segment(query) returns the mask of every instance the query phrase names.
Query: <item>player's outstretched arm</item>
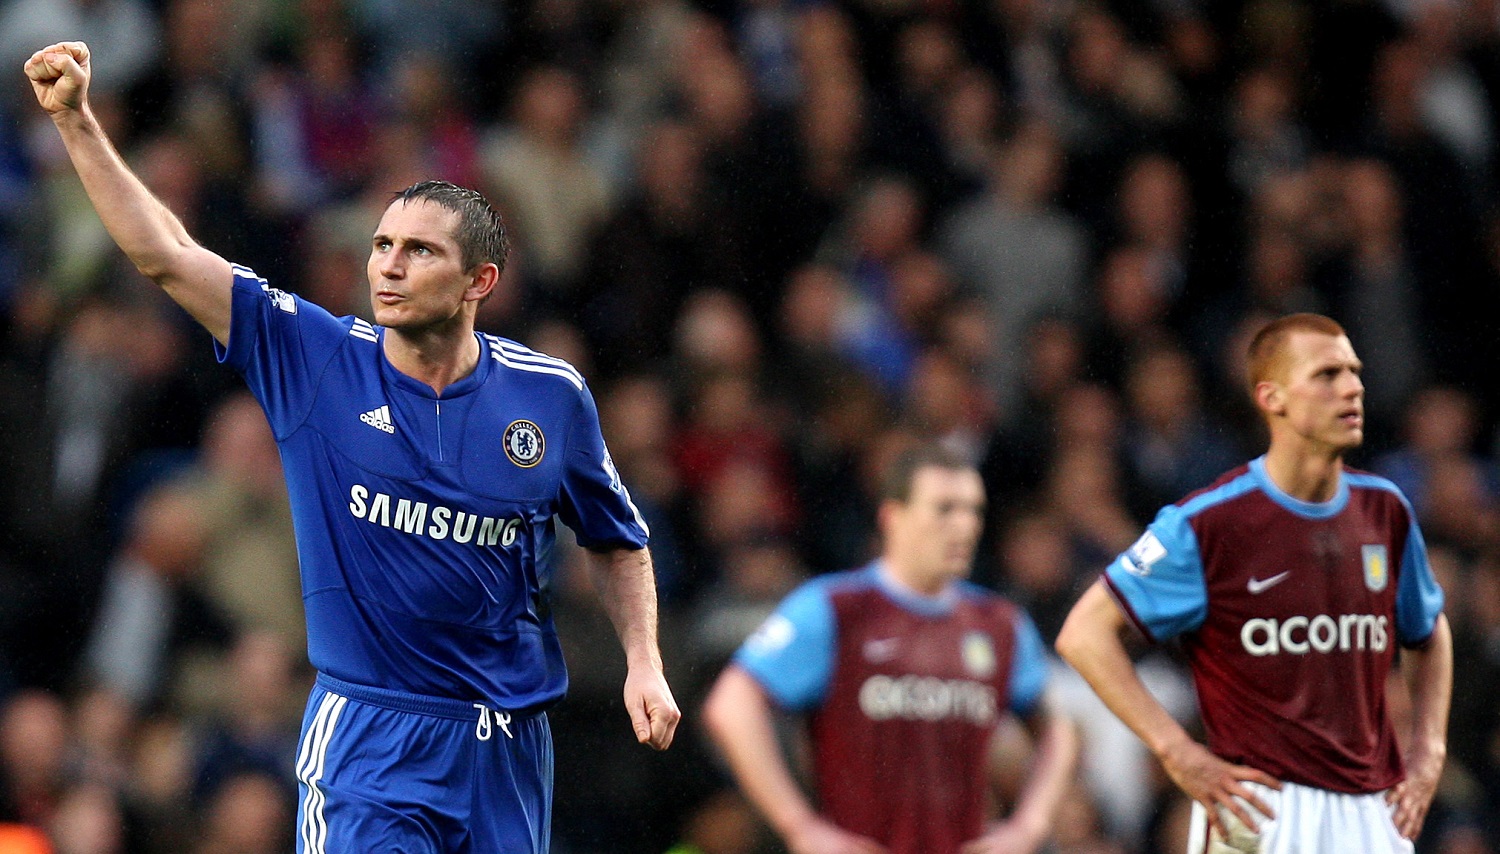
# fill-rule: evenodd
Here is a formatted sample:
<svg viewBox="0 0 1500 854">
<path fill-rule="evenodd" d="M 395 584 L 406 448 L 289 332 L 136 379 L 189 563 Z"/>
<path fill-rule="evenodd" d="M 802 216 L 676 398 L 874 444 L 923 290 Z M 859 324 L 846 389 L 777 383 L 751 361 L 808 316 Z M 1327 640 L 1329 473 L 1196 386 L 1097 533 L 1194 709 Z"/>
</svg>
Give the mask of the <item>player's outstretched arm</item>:
<svg viewBox="0 0 1500 854">
<path fill-rule="evenodd" d="M 885 848 L 872 840 L 846 832 L 819 816 L 793 777 L 784 759 L 774 728 L 770 701 L 760 683 L 741 667 L 731 664 L 721 673 L 704 703 L 703 718 L 709 733 L 743 791 L 794 854 L 884 854 Z"/>
<path fill-rule="evenodd" d="M 157 199 L 131 171 L 108 139 L 90 108 L 88 96 L 91 68 L 89 48 L 82 42 L 61 42 L 36 51 L 23 67 L 40 105 L 51 117 L 91 201 L 112 238 L 142 273 L 158 284 L 223 344 L 229 340 L 232 275 L 229 262 L 195 243 L 178 218 Z"/>
<path fill-rule="evenodd" d="M 1080 746 L 1078 731 L 1072 719 L 1058 712 L 1049 694 L 1044 696 L 1037 711 L 1023 720 L 1032 740 L 1032 759 L 1027 777 L 1011 815 L 994 826 L 982 836 L 965 844 L 959 854 L 1030 854 L 1040 849 L 1052 832 L 1058 811 L 1074 777 Z"/>
<path fill-rule="evenodd" d="M 648 549 L 616 549 L 586 551 L 593 582 L 611 619 L 625 651 L 628 669 L 624 690 L 624 699 L 637 740 L 658 750 L 666 750 L 672 742 L 681 714 L 665 677 L 657 636 L 657 602 L 653 570 Z"/>
<path fill-rule="evenodd" d="M 1094 583 L 1082 596 L 1068 616 L 1056 642 L 1057 651 L 1086 680 L 1109 709 L 1144 741 L 1176 784 L 1192 798 L 1205 806 L 1210 825 L 1227 837 L 1218 812 L 1225 808 L 1252 829 L 1259 826 L 1240 799 L 1264 816 L 1274 817 L 1274 812 L 1243 783 L 1256 782 L 1279 790 L 1280 782 L 1259 769 L 1227 763 L 1193 740 L 1146 688 L 1133 667 L 1122 637 L 1130 627 L 1126 617 L 1101 580 Z"/>
<path fill-rule="evenodd" d="M 1451 701 L 1452 673 L 1452 644 L 1451 631 L 1445 615 L 1439 614 L 1432 636 L 1423 647 L 1402 651 L 1401 672 L 1412 702 L 1412 728 L 1404 758 L 1407 777 L 1388 792 L 1387 799 L 1394 807 L 1393 820 L 1402 836 L 1414 840 L 1420 832 L 1436 791 L 1446 757 L 1447 724 Z"/>
</svg>

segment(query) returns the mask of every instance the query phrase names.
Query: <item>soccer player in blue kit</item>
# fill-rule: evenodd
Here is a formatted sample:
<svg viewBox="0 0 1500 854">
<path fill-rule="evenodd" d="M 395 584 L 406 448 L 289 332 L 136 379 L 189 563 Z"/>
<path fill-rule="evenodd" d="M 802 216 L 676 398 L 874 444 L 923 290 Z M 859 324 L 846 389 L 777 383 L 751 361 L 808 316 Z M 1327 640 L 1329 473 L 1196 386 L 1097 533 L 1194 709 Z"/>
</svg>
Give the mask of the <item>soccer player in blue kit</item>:
<svg viewBox="0 0 1500 854">
<path fill-rule="evenodd" d="M 1427 814 L 1443 767 L 1452 675 L 1452 641 L 1419 526 L 1407 500 L 1390 481 L 1345 467 L 1343 457 L 1363 442 L 1363 367 L 1342 327 L 1322 315 L 1294 314 L 1270 322 L 1253 337 L 1248 355 L 1250 393 L 1270 431 L 1267 453 L 1161 511 L 1147 530 L 1081 597 L 1058 635 L 1057 650 L 1084 676 L 1108 707 L 1143 739 L 1175 783 L 1195 801 L 1189 853 L 1408 854 Z M 1121 637 L 1131 625 L 1152 641 L 1180 637 L 1194 676 L 1208 746 L 1196 743 L 1147 692 L 1131 664 Z M 1400 646 L 1399 671 L 1411 705 L 1411 728 L 1403 745 L 1398 739 L 1386 691 Z"/>
<path fill-rule="evenodd" d="M 176 217 L 131 173 L 88 108 L 89 51 L 81 42 L 64 42 L 37 51 L 24 68 L 107 230 L 128 257 L 212 334 L 219 357 L 239 370 L 265 410 L 283 457 L 297 536 L 311 660 L 319 675 L 307 708 L 297 766 L 300 789 L 298 853 L 349 852 L 375 845 L 401 852 L 546 852 L 549 847 L 553 749 L 544 711 L 565 694 L 567 679 L 546 596 L 555 517 L 576 532 L 629 663 L 623 694 L 638 741 L 660 750 L 670 746 L 680 714 L 663 672 L 656 636 L 656 597 L 645 527 L 609 459 L 589 389 L 571 365 L 474 329 L 475 310 L 497 285 L 507 252 L 501 219 L 479 194 L 445 182 L 423 182 L 396 194 L 373 236 L 368 268 L 375 323 L 328 314 L 196 244 Z"/>
</svg>

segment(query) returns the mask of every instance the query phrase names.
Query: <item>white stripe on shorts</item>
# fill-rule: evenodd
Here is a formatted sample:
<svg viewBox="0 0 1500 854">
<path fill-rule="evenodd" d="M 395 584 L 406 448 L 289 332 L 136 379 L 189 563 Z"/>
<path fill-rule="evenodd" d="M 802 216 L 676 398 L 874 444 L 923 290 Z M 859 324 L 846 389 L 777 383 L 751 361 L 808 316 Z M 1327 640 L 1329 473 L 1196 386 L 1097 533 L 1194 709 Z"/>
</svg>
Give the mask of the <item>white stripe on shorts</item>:
<svg viewBox="0 0 1500 854">
<path fill-rule="evenodd" d="M 1210 840 L 1204 807 L 1198 802 L 1193 803 L 1189 840 L 1188 854 L 1364 854 L 1413 854 L 1413 843 L 1399 835 L 1392 818 L 1393 809 L 1385 800 L 1385 793 L 1347 794 L 1285 782 L 1279 792 L 1253 782 L 1245 785 L 1275 812 L 1275 819 L 1260 819 L 1258 833 L 1250 831 L 1229 812 L 1221 811 L 1231 836 L 1228 844 L 1216 835 Z"/>
<path fill-rule="evenodd" d="M 326 753 L 339 716 L 347 701 L 345 697 L 329 693 L 324 698 L 304 737 L 297 761 L 297 778 L 306 788 L 303 803 L 303 818 L 300 831 L 304 854 L 324 854 L 328 834 L 323 812 L 325 797 L 318 784 L 324 774 Z"/>
</svg>

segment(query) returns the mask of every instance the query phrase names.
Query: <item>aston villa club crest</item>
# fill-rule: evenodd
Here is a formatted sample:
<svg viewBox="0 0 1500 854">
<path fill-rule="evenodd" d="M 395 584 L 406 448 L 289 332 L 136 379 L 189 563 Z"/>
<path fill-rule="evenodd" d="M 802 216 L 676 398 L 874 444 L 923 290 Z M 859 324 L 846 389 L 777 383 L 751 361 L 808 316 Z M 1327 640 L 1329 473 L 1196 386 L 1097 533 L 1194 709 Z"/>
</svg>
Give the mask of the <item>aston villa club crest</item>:
<svg viewBox="0 0 1500 854">
<path fill-rule="evenodd" d="M 997 664 L 995 651 L 990 636 L 982 632 L 974 631 L 966 634 L 962 641 L 962 658 L 966 671 L 975 679 L 987 679 L 995 673 Z"/>
<path fill-rule="evenodd" d="M 545 451 L 545 441 L 543 433 L 537 425 L 527 420 L 516 420 L 506 428 L 503 438 L 505 452 L 512 463 L 523 468 L 531 468 L 539 463 Z"/>
<path fill-rule="evenodd" d="M 1364 580 L 1368 589 L 1373 592 L 1380 592 L 1386 589 L 1389 579 L 1389 569 L 1387 549 L 1384 544 L 1377 545 L 1363 545 L 1361 549 Z"/>
</svg>

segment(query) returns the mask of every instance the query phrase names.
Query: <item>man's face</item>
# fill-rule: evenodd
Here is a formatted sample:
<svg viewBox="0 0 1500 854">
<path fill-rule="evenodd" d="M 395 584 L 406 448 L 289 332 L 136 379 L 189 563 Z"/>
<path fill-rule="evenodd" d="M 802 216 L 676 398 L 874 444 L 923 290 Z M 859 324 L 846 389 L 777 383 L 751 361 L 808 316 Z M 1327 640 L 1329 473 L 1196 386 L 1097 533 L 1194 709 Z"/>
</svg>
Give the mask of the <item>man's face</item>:
<svg viewBox="0 0 1500 854">
<path fill-rule="evenodd" d="M 930 465 L 915 471 L 909 500 L 905 503 L 888 502 L 885 532 L 891 561 L 912 576 L 903 580 L 915 588 L 929 592 L 951 581 L 965 577 L 970 571 L 984 521 L 985 493 L 981 477 L 972 469 L 950 469 Z"/>
<path fill-rule="evenodd" d="M 1359 446 L 1363 438 L 1363 384 L 1360 377 L 1362 366 L 1348 338 L 1307 331 L 1290 333 L 1281 362 L 1278 393 L 1273 397 L 1272 413 L 1284 418 L 1287 426 L 1297 435 L 1312 445 L 1341 453 Z"/>
<path fill-rule="evenodd" d="M 474 279 L 464 271 L 459 247 L 453 236 L 459 214 L 430 202 L 418 200 L 407 202 L 398 201 L 388 207 L 373 237 L 367 269 L 376 324 L 391 328 L 411 330 L 438 325 L 453 319 L 460 314 L 466 290 Z"/>
</svg>

